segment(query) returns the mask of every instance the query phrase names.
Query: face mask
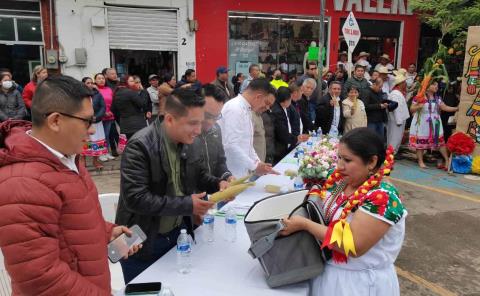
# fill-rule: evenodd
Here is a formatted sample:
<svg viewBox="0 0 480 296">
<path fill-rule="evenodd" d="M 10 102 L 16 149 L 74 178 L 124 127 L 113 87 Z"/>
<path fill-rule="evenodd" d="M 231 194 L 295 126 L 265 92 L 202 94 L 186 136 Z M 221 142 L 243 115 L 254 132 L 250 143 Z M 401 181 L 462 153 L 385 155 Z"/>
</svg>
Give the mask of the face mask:
<svg viewBox="0 0 480 296">
<path fill-rule="evenodd" d="M 2 82 L 2 86 L 4 89 L 8 89 L 12 88 L 13 84 L 13 82 L 9 80 Z"/>
<path fill-rule="evenodd" d="M 275 75 L 275 80 L 280 80 L 282 78 L 281 75 L 277 75 L 276 77 Z"/>
</svg>

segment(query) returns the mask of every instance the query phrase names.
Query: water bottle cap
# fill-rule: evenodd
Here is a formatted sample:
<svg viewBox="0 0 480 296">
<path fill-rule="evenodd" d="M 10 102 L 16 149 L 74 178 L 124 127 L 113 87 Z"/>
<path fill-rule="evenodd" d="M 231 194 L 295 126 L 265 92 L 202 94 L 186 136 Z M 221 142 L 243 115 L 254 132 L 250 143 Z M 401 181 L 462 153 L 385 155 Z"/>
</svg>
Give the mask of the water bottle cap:
<svg viewBox="0 0 480 296">
<path fill-rule="evenodd" d="M 181 229 L 180 233 L 182 234 L 186 234 L 187 232 L 187 230 L 185 229 Z"/>
<path fill-rule="evenodd" d="M 235 218 L 230 217 L 226 219 L 226 223 L 229 224 L 236 224 L 237 222 L 236 218 Z"/>
</svg>

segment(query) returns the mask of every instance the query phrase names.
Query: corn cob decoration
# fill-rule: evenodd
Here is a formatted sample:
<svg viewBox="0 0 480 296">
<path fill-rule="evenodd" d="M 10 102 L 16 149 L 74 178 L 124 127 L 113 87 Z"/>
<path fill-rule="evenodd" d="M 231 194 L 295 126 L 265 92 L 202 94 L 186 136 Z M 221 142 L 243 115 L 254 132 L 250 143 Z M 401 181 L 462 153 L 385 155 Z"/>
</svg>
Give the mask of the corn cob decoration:
<svg viewBox="0 0 480 296">
<path fill-rule="evenodd" d="M 279 193 L 281 191 L 281 187 L 277 185 L 265 185 L 265 191 L 269 193 Z"/>
<path fill-rule="evenodd" d="M 255 182 L 248 182 L 250 183 L 246 183 L 230 186 L 223 191 L 220 191 L 215 193 L 210 196 L 209 201 L 216 203 L 236 196 L 248 188 L 255 185 Z"/>
<path fill-rule="evenodd" d="M 230 181 L 230 186 L 238 185 L 243 184 L 252 177 L 253 174 L 249 174 L 249 175 L 243 177 L 235 180 L 231 182 Z"/>
<path fill-rule="evenodd" d="M 286 176 L 290 176 L 288 177 L 293 178 L 297 176 L 298 174 L 298 172 L 294 170 L 290 169 L 286 169 L 288 170 L 285 170 L 284 175 Z"/>
</svg>

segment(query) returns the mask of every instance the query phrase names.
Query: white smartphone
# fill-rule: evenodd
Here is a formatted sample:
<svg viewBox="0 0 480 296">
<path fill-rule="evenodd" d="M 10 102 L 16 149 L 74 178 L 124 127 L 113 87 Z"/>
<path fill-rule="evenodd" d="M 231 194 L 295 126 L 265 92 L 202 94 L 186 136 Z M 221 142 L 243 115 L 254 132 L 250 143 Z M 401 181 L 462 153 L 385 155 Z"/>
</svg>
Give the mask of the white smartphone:
<svg viewBox="0 0 480 296">
<path fill-rule="evenodd" d="M 132 235 L 129 237 L 124 233 L 119 236 L 108 244 L 108 254 L 109 260 L 113 263 L 117 262 L 126 255 L 127 255 L 129 250 L 133 245 L 137 245 L 143 243 L 147 238 L 146 234 L 142 230 L 138 225 L 134 225 L 128 229 L 132 230 Z"/>
</svg>

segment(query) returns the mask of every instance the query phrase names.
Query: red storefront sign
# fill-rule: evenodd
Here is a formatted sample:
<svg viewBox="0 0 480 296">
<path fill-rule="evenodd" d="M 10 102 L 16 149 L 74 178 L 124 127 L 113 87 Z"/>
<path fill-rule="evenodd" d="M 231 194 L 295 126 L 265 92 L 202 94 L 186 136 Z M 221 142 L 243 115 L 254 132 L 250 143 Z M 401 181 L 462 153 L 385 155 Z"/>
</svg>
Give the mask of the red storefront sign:
<svg viewBox="0 0 480 296">
<path fill-rule="evenodd" d="M 202 81 L 207 82 L 215 79 L 215 69 L 220 65 L 228 65 L 229 12 L 259 13 L 304 16 L 319 16 L 319 1 L 311 0 L 282 1 L 266 0 L 259 1 L 247 0 L 201 0 L 194 3 L 194 18 L 198 21 L 199 29 L 196 33 L 196 55 L 197 75 Z M 420 20 L 408 10 L 407 0 L 326 0 L 326 16 L 330 22 L 330 28 L 328 44 L 329 63 L 332 67 L 336 63 L 340 46 L 342 20 L 346 19 L 350 11 L 354 12 L 358 21 L 366 20 L 385 21 L 395 21 L 401 23 L 399 46 L 395 60 L 399 61 L 398 66 L 406 68 L 409 63 L 415 63 L 417 59 L 417 52 L 419 44 Z M 392 57 L 396 54 L 387 37 L 382 49 Z"/>
</svg>

